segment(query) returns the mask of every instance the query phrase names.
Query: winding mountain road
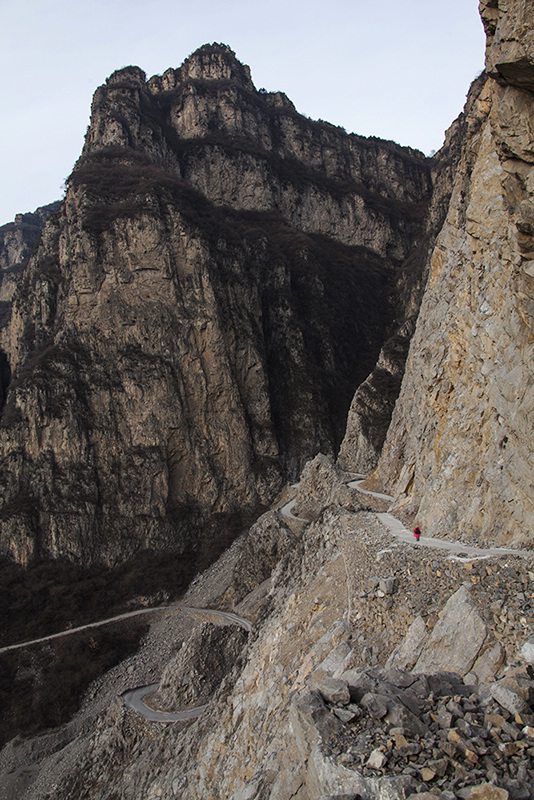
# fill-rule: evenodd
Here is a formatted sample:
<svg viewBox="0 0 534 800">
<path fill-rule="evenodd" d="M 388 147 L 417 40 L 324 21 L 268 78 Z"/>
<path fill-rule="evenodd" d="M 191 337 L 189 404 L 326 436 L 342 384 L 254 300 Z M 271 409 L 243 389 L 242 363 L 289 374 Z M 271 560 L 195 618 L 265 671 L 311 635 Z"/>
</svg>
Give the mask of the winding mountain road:
<svg viewBox="0 0 534 800">
<path fill-rule="evenodd" d="M 167 712 L 155 709 L 145 703 L 144 698 L 157 690 L 159 684 L 156 683 L 141 687 L 127 690 L 121 696 L 126 706 L 153 722 L 169 723 L 197 718 L 205 711 L 206 705 L 199 706 L 174 712 Z"/>
<path fill-rule="evenodd" d="M 402 541 L 425 547 L 450 551 L 453 558 L 464 560 L 503 555 L 533 555 L 532 552 L 502 548 L 494 548 L 484 549 L 471 546 L 461 542 L 421 536 L 419 543 L 414 542 L 413 533 L 404 526 L 400 520 L 388 513 L 375 513 L 377 519 L 391 535 Z M 164 723 L 193 719 L 201 715 L 205 709 L 205 705 L 176 712 L 166 712 L 153 709 L 144 703 L 144 697 L 156 691 L 158 684 L 151 685 L 129 690 L 123 693 L 123 700 L 128 707 L 152 721 Z M 250 632 L 252 627 L 250 622 L 232 613 L 181 607 L 182 610 L 212 615 L 240 625 Z M 394 498 L 389 495 L 364 489 L 361 485 L 366 478 L 360 475 L 348 481 L 347 486 L 368 495 L 391 502 Z M 292 498 L 280 510 L 282 516 L 302 522 L 309 522 L 309 520 L 293 514 L 293 509 L 297 502 L 297 498 Z M 300 484 L 295 484 L 291 487 L 297 489 Z"/>
<path fill-rule="evenodd" d="M 144 702 L 144 698 L 156 691 L 159 685 L 157 683 L 126 690 L 121 696 L 126 706 L 153 722 L 169 723 L 197 718 L 204 712 L 206 705 L 198 706 L 177 711 L 169 712 L 153 708 Z M 248 632 L 252 631 L 252 622 L 231 612 L 224 612 L 211 609 L 203 609 L 180 605 L 176 605 L 175 609 L 198 616 L 215 618 L 220 621 L 238 625 Z"/>
<path fill-rule="evenodd" d="M 160 612 L 182 611 L 207 616 L 213 616 L 231 623 L 238 624 L 250 633 L 252 626 L 250 621 L 228 612 L 184 606 L 180 604 L 176 604 L 142 609 L 126 613 L 102 620 L 62 631 L 32 640 L 25 641 L 0 648 L 0 654 L 37 644 L 45 643 L 52 640 L 68 636 L 77 633 L 101 627 L 116 622 L 143 615 Z"/>
<path fill-rule="evenodd" d="M 311 520 L 297 516 L 292 513 L 292 510 L 297 502 L 297 498 L 293 498 L 293 499 L 286 503 L 280 510 L 282 515 L 287 518 L 293 519 L 297 521 L 304 522 L 308 523 Z"/>
<path fill-rule="evenodd" d="M 219 622 L 234 624 L 238 625 L 248 632 L 252 631 L 252 622 L 231 612 L 187 606 L 180 604 L 162 606 L 137 610 L 63 631 L 36 639 L 18 643 L 0 648 L 0 654 L 61 638 L 139 616 L 160 612 L 183 612 L 206 618 L 214 618 Z M 122 695 L 123 701 L 130 708 L 151 721 L 166 723 L 191 719 L 195 718 L 201 715 L 205 709 L 205 705 L 174 712 L 167 712 L 154 709 L 144 703 L 144 697 L 156 691 L 158 684 L 153 684 L 126 690 Z"/>
<path fill-rule="evenodd" d="M 0 648 L 0 654 L 37 644 L 45 643 L 54 639 L 60 638 L 84 631 L 104 626 L 116 622 L 142 615 L 153 613 L 160 611 L 167 611 L 179 608 L 179 606 L 158 606 L 160 607 L 146 608 L 126 613 L 85 625 L 76 627 L 35 639 L 14 644 Z"/>
<path fill-rule="evenodd" d="M 451 557 L 463 560 L 461 561 L 505 555 L 516 555 L 532 557 L 534 553 L 530 551 L 502 548 L 479 548 L 459 541 L 422 536 L 418 542 L 414 542 L 413 533 L 404 526 L 400 520 L 386 512 L 375 512 L 377 519 L 391 535 L 401 541 L 412 543 L 414 546 L 445 550 L 451 553 Z M 249 633 L 253 628 L 250 621 L 233 613 L 176 604 L 174 605 L 140 609 L 50 635 L 0 648 L 0 654 L 38 644 L 139 616 L 161 612 L 184 612 L 207 618 L 214 618 L 220 622 L 240 625 Z M 153 722 L 168 723 L 193 719 L 199 716 L 205 711 L 206 705 L 170 712 L 155 709 L 145 703 L 144 698 L 156 691 L 159 684 L 151 684 L 126 690 L 121 696 L 126 706 Z M 389 495 L 371 491 L 362 487 L 365 477 L 353 475 L 347 482 L 347 486 L 367 495 L 391 502 L 393 498 Z M 282 516 L 302 522 L 309 522 L 310 520 L 294 515 L 293 510 L 298 498 L 292 498 L 280 509 Z M 299 484 L 294 484 L 292 488 L 298 488 Z"/>
<path fill-rule="evenodd" d="M 169 723 L 197 718 L 204 712 L 206 705 L 198 706 L 177 711 L 169 712 L 153 708 L 144 702 L 144 698 L 156 691 L 159 685 L 157 683 L 126 690 L 121 696 L 126 706 L 153 722 Z M 252 631 L 252 623 L 248 620 L 230 612 L 224 612 L 211 609 L 202 609 L 180 605 L 175 608 L 181 611 L 191 613 L 198 616 L 215 618 L 220 621 L 238 625 L 248 632 Z"/>
<path fill-rule="evenodd" d="M 386 512 L 374 512 L 378 520 L 389 533 L 400 541 L 430 548 L 443 550 L 451 552 L 451 558 L 457 558 L 463 561 L 507 555 L 518 555 L 531 558 L 534 554 L 532 551 L 506 548 L 480 548 L 461 541 L 424 536 L 420 537 L 419 541 L 415 542 L 412 531 L 406 528 L 403 523 L 391 514 Z M 353 473 L 351 479 L 345 482 L 348 487 L 362 493 L 391 503 L 394 498 L 390 495 L 369 490 L 361 487 L 367 477 Z M 295 497 L 286 503 L 280 510 L 284 517 L 303 522 L 310 522 L 307 519 L 293 515 L 293 509 L 299 499 Z M 292 488 L 298 489 L 299 484 L 292 484 Z"/>
</svg>

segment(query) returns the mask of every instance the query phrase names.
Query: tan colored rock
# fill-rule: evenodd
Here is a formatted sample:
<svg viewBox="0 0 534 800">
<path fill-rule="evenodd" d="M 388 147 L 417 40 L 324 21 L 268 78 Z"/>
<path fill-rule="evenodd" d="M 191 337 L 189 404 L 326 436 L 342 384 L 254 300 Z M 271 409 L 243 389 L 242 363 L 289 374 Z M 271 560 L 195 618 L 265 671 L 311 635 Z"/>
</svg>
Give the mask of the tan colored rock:
<svg viewBox="0 0 534 800">
<path fill-rule="evenodd" d="M 378 749 L 374 749 L 371 753 L 367 762 L 367 766 L 372 769 L 377 770 L 382 770 L 387 762 L 387 757 L 384 752 L 383 752 Z"/>
<path fill-rule="evenodd" d="M 490 690 L 492 697 L 507 711 L 512 714 L 530 714 L 530 708 L 526 701 L 518 694 L 500 683 L 491 684 Z"/>
<path fill-rule="evenodd" d="M 482 542 L 530 545 L 534 519 L 534 501 L 525 487 L 532 481 L 533 467 L 528 445 L 529 419 L 533 409 L 531 352 L 534 345 L 533 293 L 528 272 L 534 240 L 530 222 L 533 199 L 531 93 L 490 79 L 478 91 L 483 103 L 469 102 L 466 108 L 469 134 L 458 170 L 448 213 L 431 258 L 429 277 L 409 355 L 401 390 L 376 475 L 377 483 L 395 496 L 394 508 L 417 514 L 419 525 L 431 535 Z M 526 6 L 522 3 L 518 9 L 504 11 L 498 16 L 523 19 Z M 412 479 L 407 483 L 402 472 L 409 466 Z"/>
<path fill-rule="evenodd" d="M 532 10 L 529 0 L 518 0 L 512 5 L 508 3 L 497 3 L 493 0 L 484 0 L 481 4 L 481 12 L 488 38 L 486 52 L 486 68 L 490 74 L 499 80 L 523 89 L 532 90 L 534 86 L 534 38 L 532 34 Z"/>
<path fill-rule="evenodd" d="M 487 637 L 487 628 L 479 614 L 468 590 L 463 585 L 448 601 L 443 610 L 440 618 L 423 648 L 414 668 L 416 672 L 450 671 L 465 675 L 470 671 Z"/>
<path fill-rule="evenodd" d="M 436 772 L 432 769 L 427 767 L 423 767 L 420 772 L 421 777 L 423 781 L 428 782 L 432 780 L 436 777 Z"/>
<path fill-rule="evenodd" d="M 395 747 L 398 749 L 404 747 L 408 745 L 408 742 L 404 735 L 403 735 L 399 733 L 395 733 L 394 735 L 395 743 Z"/>
<path fill-rule="evenodd" d="M 469 796 L 469 800 L 508 800 L 509 795 L 508 791 L 504 789 L 489 783 L 487 783 L 473 787 Z"/>
<path fill-rule="evenodd" d="M 400 645 L 393 651 L 386 664 L 386 668 L 393 667 L 402 670 L 409 670 L 414 667 L 421 653 L 425 642 L 428 638 L 429 634 L 424 619 L 418 615 L 412 623 Z"/>
<path fill-rule="evenodd" d="M 501 645 L 497 642 L 482 652 L 473 665 L 470 673 L 475 676 L 476 682 L 483 683 L 491 679 L 497 674 L 505 659 L 505 654 Z"/>
</svg>

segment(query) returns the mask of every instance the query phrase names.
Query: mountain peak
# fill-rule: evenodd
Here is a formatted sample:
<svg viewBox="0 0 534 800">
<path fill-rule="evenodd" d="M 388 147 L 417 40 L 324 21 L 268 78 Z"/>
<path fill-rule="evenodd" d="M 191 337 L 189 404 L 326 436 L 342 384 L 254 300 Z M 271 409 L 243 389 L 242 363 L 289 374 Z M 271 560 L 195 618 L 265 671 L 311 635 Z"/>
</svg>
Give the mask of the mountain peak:
<svg viewBox="0 0 534 800">
<path fill-rule="evenodd" d="M 185 60 L 180 69 L 180 77 L 182 81 L 193 79 L 216 80 L 230 80 L 238 82 L 250 89 L 254 88 L 251 78 L 249 67 L 241 63 L 236 57 L 235 53 L 228 45 L 217 43 L 203 45 L 195 51 Z"/>
<path fill-rule="evenodd" d="M 122 84 L 129 83 L 133 86 L 140 85 L 144 85 L 146 81 L 146 74 L 142 69 L 134 65 L 130 65 L 114 71 L 106 80 L 106 85 Z"/>
</svg>

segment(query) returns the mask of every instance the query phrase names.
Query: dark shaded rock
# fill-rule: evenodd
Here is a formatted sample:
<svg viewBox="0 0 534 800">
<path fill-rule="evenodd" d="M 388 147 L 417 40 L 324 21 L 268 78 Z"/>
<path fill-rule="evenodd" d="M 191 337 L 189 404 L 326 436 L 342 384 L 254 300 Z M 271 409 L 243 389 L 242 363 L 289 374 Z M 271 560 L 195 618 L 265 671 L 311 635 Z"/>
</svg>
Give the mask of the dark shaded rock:
<svg viewBox="0 0 534 800">
<path fill-rule="evenodd" d="M 324 676 L 313 682 L 313 688 L 318 691 L 326 702 L 332 705 L 348 705 L 350 701 L 350 694 L 347 682 L 343 680 L 334 678 L 329 676 Z"/>
<path fill-rule="evenodd" d="M 361 707 L 365 709 L 369 715 L 375 719 L 380 719 L 386 716 L 390 703 L 390 698 L 384 695 L 376 694 L 368 692 L 361 698 L 360 703 Z"/>
<path fill-rule="evenodd" d="M 449 695 L 470 695 L 470 688 L 464 684 L 462 677 L 458 674 L 443 671 L 439 671 L 425 676 L 429 689 L 435 696 L 442 697 Z"/>
<path fill-rule="evenodd" d="M 397 703 L 390 708 L 385 718 L 388 723 L 396 727 L 402 727 L 408 735 L 413 736 L 417 735 L 424 736 L 428 731 L 428 726 L 423 723 L 417 716 L 410 711 L 404 705 Z"/>
</svg>

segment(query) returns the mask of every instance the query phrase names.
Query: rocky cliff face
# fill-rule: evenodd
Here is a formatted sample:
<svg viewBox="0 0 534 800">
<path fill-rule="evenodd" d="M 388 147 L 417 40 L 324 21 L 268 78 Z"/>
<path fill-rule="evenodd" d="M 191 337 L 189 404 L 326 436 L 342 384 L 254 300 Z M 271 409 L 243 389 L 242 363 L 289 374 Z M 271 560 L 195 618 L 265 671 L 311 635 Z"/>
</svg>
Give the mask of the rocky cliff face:
<svg viewBox="0 0 534 800">
<path fill-rule="evenodd" d="M 90 129 L 59 214 L 49 222 L 19 286 L 7 345 L 13 377 L 0 429 L 2 504 L 0 550 L 21 562 L 44 556 L 113 563 L 143 548 L 184 548 L 234 531 L 267 506 L 285 478 L 296 476 L 305 461 L 319 451 L 334 453 L 339 446 L 353 392 L 372 370 L 389 326 L 404 301 L 397 285 L 402 265 L 425 236 L 424 212 L 432 190 L 428 166 L 422 155 L 390 143 L 364 139 L 299 116 L 284 95 L 256 92 L 246 69 L 225 46 L 203 47 L 179 68 L 147 81 L 141 69 L 130 67 L 113 74 L 95 94 Z"/>
<path fill-rule="evenodd" d="M 367 475 L 376 468 L 390 423 L 395 403 L 398 397 L 410 344 L 428 277 L 431 253 L 446 216 L 457 169 L 466 138 L 470 111 L 481 90 L 480 78 L 471 88 L 464 111 L 448 130 L 444 145 L 432 161 L 431 176 L 433 189 L 431 201 L 425 219 L 425 229 L 417 247 L 403 263 L 396 277 L 396 287 L 400 301 L 397 305 L 395 319 L 391 326 L 374 369 L 356 391 L 349 410 L 345 435 L 338 456 L 338 463 L 344 468 Z"/>
<path fill-rule="evenodd" d="M 3 406 L 5 401 L 5 393 L 9 384 L 11 371 L 9 366 L 10 356 L 8 349 L 10 340 L 8 328 L 11 317 L 11 310 L 13 297 L 22 273 L 40 236 L 42 228 L 47 218 L 59 209 L 59 201 L 37 209 L 32 213 L 18 214 L 13 222 L 8 223 L 0 227 L 0 410 Z"/>
<path fill-rule="evenodd" d="M 492 1 L 480 5 L 488 37 L 487 62 L 489 76 L 467 115 L 468 131 L 448 213 L 431 258 L 430 274 L 401 390 L 378 470 L 379 479 L 396 494 L 396 506 L 414 514 L 423 529 L 439 535 L 531 545 L 534 507 L 531 425 L 534 398 L 532 362 L 533 346 L 533 180 L 532 81 L 534 59 L 531 6 Z"/>
<path fill-rule="evenodd" d="M 62 213 L 47 229 L 16 303 L 12 352 L 20 370 L 8 402 L 4 450 L 18 465 L 14 475 L 44 476 L 40 497 L 70 498 L 74 485 L 62 495 L 58 476 L 83 475 L 70 467 L 74 442 L 87 444 L 72 464 L 92 464 L 83 501 L 89 531 L 91 485 L 100 487 L 92 502 L 116 533 L 136 503 L 150 496 L 142 481 L 160 473 L 161 519 L 186 486 L 192 501 L 227 477 L 225 500 L 277 484 L 283 464 L 297 464 L 310 432 L 335 449 L 313 413 L 316 397 L 338 385 L 326 321 L 320 350 L 302 309 L 322 310 L 343 259 L 358 256 L 344 274 L 388 276 L 396 301 L 376 354 L 383 348 L 374 374 L 356 394 L 341 461 L 352 468 L 374 464 L 388 416 L 380 397 L 380 369 L 394 381 L 423 294 L 402 387 L 373 482 L 394 487 L 396 513 L 416 518 L 426 534 L 455 534 L 456 543 L 393 536 L 382 523 L 389 500 L 350 488 L 349 476 L 323 454 L 303 469 L 293 518 L 287 506 L 271 509 L 192 585 L 184 601 L 190 606 L 232 610 L 254 622 L 251 634 L 225 632 L 208 625 L 182 628 L 174 611 L 154 625 L 140 652 L 94 684 L 79 714 L 67 726 L 34 740 L 15 740 L 0 753 L 0 798 L 43 799 L 317 800 L 336 797 L 388 800 L 528 800 L 534 796 L 534 574 L 531 551 L 479 551 L 473 540 L 531 543 L 532 464 L 529 443 L 532 398 L 534 221 L 531 122 L 533 77 L 532 12 L 526 1 L 487 0 L 480 5 L 488 37 L 487 72 L 473 85 L 463 117 L 454 125 L 434 169 L 434 201 L 422 228 L 413 217 L 415 250 L 402 254 L 390 216 L 393 256 L 379 242 L 372 253 L 334 236 L 331 215 L 339 202 L 325 190 L 331 156 L 306 185 L 281 177 L 289 143 L 270 135 L 249 110 L 246 125 L 229 113 L 224 92 L 252 93 L 249 74 L 223 51 L 200 50 L 180 69 L 146 83 L 137 69 L 114 76 L 95 98 L 93 128 Z M 161 675 L 157 700 L 166 707 L 208 701 L 199 719 L 161 727 L 128 710 L 118 695 L 134 685 L 152 684 Z M 220 185 L 201 184 L 201 162 L 221 180 L 237 163 L 263 165 L 265 180 L 222 201 Z M 214 109 L 213 127 L 258 131 L 278 158 L 212 141 L 203 124 L 207 107 Z M 271 213 L 286 193 L 317 204 L 314 222 L 281 221 Z M 306 146 L 343 134 L 295 118 L 286 98 L 256 98 L 311 133 Z M 293 402 L 292 377 L 314 367 L 314 383 Z M 152 442 L 178 419 L 165 458 Z M 176 147 L 173 124 L 184 142 L 187 130 L 200 131 L 192 149 Z M 38 531 L 59 530 L 61 515 L 54 507 Z M 260 215 L 244 207 L 253 190 L 265 205 Z M 250 439 L 238 439 L 245 427 L 230 428 L 231 420 L 246 420 Z M 147 511 L 146 523 L 162 540 L 156 516 Z M 160 99 L 175 109 L 162 124 Z M 286 375 L 276 406 L 272 385 Z M 32 312 L 30 329 L 23 311 L 24 292 Z M 58 339 L 49 351 L 44 336 L 52 329 Z M 414 261 L 420 265 L 411 283 L 404 279 Z M 112 150 L 98 150 L 98 136 L 107 137 Z M 272 465 L 273 483 L 256 465 Z M 19 524 L 28 506 L 11 509 Z M 127 497 L 112 519 L 111 502 Z M 208 84 L 215 105 L 203 105 Z M 380 156 L 391 166 L 392 148 Z M 113 553 L 102 530 L 103 551 Z"/>
</svg>

